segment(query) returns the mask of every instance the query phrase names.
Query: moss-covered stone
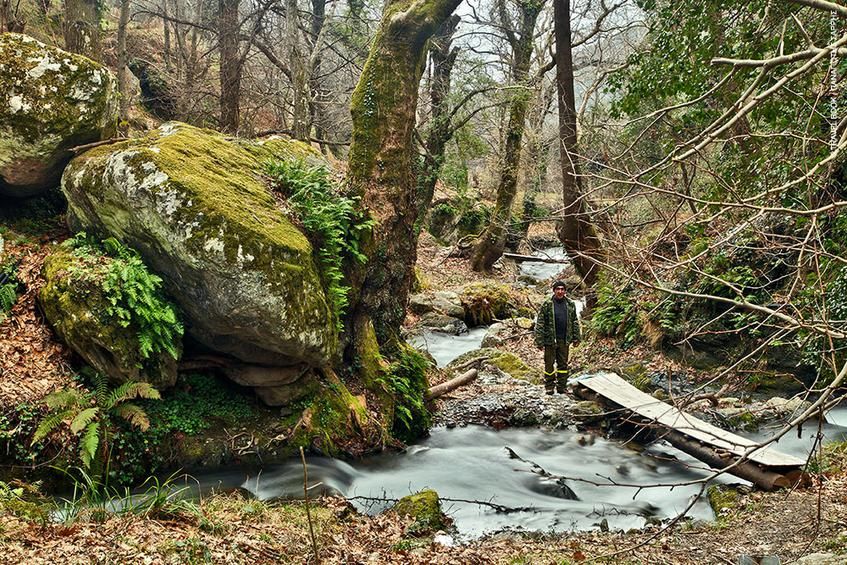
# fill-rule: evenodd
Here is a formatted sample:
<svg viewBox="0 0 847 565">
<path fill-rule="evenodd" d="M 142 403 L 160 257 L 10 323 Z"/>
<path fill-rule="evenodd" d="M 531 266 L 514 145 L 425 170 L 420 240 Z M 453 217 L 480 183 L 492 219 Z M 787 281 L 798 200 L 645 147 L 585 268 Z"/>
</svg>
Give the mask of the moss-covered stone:
<svg viewBox="0 0 847 565">
<path fill-rule="evenodd" d="M 508 318 L 518 312 L 509 286 L 491 281 L 477 281 L 464 286 L 460 294 L 462 304 L 465 310 L 465 321 L 470 326 L 487 325 L 495 319 L 503 319 Z"/>
<path fill-rule="evenodd" d="M 203 345 L 250 363 L 281 367 L 303 362 L 316 366 L 330 365 L 337 357 L 338 340 L 335 315 L 329 306 L 308 238 L 281 212 L 261 175 L 265 161 L 272 159 L 320 159 L 319 155 L 304 144 L 277 138 L 263 141 L 231 140 L 220 134 L 177 123 L 166 123 L 145 137 L 94 149 L 71 161 L 61 183 L 69 204 L 69 222 L 78 227 L 112 236 L 135 248 L 150 267 L 164 279 L 166 289 L 185 313 L 188 333 Z"/>
<path fill-rule="evenodd" d="M 105 67 L 85 57 L 60 50 L 21 34 L 5 33 L 0 36 L 0 194 L 16 197 L 28 197 L 57 186 L 64 166 L 71 157 L 70 148 L 107 137 L 114 132 L 117 122 L 118 95 L 115 78 Z"/>
<path fill-rule="evenodd" d="M 470 351 L 460 356 L 448 365 L 448 369 L 452 366 L 464 366 L 476 360 L 487 363 L 494 366 L 513 377 L 519 379 L 525 380 L 538 385 L 544 381 L 540 370 L 529 366 L 522 359 L 511 353 L 499 349 L 487 347 Z"/>
<path fill-rule="evenodd" d="M 82 357 L 91 366 L 114 381 L 123 382 L 128 380 L 149 382 L 158 388 L 170 387 L 175 383 L 177 375 L 177 359 L 165 351 L 151 353 L 149 357 L 143 357 L 139 338 L 139 329 L 133 321 L 124 326 L 108 314 L 110 301 L 103 289 L 101 280 L 95 276 L 78 276 L 95 265 L 99 268 L 105 268 L 112 259 L 104 256 L 86 259 L 73 253 L 69 247 L 60 246 L 45 260 L 44 267 L 45 284 L 39 292 L 39 301 L 46 317 L 60 338 Z M 177 352 L 181 351 L 181 343 L 176 343 L 175 347 Z"/>
<path fill-rule="evenodd" d="M 417 536 L 429 534 L 448 527 L 448 520 L 442 512 L 438 493 L 433 490 L 423 490 L 418 493 L 407 496 L 398 501 L 392 510 L 400 516 L 411 516 L 415 521 L 406 528 L 406 534 Z"/>
<path fill-rule="evenodd" d="M 710 485 L 707 490 L 707 497 L 711 507 L 719 521 L 735 508 L 738 504 L 740 499 L 740 493 L 735 488 L 725 485 Z"/>
</svg>

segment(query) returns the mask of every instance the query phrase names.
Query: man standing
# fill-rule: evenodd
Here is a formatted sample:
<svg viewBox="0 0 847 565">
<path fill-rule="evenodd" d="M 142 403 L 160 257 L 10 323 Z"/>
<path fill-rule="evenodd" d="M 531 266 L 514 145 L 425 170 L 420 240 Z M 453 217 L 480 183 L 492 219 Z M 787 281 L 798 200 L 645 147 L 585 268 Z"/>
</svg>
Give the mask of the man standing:
<svg viewBox="0 0 847 565">
<path fill-rule="evenodd" d="M 568 363 L 569 345 L 580 341 L 580 329 L 574 302 L 565 296 L 566 287 L 562 281 L 556 281 L 553 285 L 553 296 L 543 303 L 537 315 L 535 327 L 535 342 L 539 349 L 544 349 L 545 375 L 545 386 L 547 394 L 552 395 L 557 387 L 559 394 L 564 393 L 569 374 Z"/>
</svg>

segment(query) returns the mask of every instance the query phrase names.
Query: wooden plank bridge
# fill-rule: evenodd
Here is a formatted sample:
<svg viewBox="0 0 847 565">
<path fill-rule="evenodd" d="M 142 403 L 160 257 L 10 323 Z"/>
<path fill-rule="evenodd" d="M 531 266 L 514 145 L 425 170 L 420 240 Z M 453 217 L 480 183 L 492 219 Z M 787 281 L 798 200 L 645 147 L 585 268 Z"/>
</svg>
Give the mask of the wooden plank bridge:
<svg viewBox="0 0 847 565">
<path fill-rule="evenodd" d="M 578 396 L 599 402 L 615 415 L 649 433 L 653 438 L 666 440 L 679 449 L 699 459 L 714 469 L 727 469 L 727 472 L 750 481 L 762 488 L 769 490 L 790 486 L 803 478 L 804 460 L 778 451 L 771 445 L 761 449 L 756 442 L 729 432 L 690 415 L 639 390 L 614 373 L 600 373 L 573 381 L 574 391 Z"/>
</svg>

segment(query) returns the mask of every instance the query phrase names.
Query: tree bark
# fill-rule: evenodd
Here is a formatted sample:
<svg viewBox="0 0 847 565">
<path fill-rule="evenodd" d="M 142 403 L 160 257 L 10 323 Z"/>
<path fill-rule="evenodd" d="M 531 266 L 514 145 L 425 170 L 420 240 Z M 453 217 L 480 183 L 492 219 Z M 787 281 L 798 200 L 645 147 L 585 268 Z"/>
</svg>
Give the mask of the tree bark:
<svg viewBox="0 0 847 565">
<path fill-rule="evenodd" d="M 348 327 L 353 333 L 352 347 L 355 354 L 361 353 L 366 335 L 372 327 L 379 345 L 392 344 L 397 340 L 412 282 L 417 240 L 415 221 L 417 217 L 416 186 L 413 169 L 415 158 L 413 132 L 419 87 L 428 40 L 459 4 L 460 0 L 389 0 L 361 76 L 351 100 L 353 126 L 352 141 L 348 162 L 348 179 L 353 192 L 362 198 L 361 203 L 376 223 L 364 245 L 367 263 L 348 266 L 348 280 L 354 290 L 351 294 Z"/>
<path fill-rule="evenodd" d="M 554 0 L 554 15 L 556 54 L 556 75 L 558 98 L 560 150 L 563 183 L 562 190 L 564 214 L 557 231 L 564 248 L 573 261 L 576 270 L 587 287 L 591 288 L 595 284 L 599 268 L 598 263 L 602 258 L 602 251 L 595 227 L 587 213 L 580 182 L 577 150 L 577 117 L 574 90 L 574 71 L 571 40 L 570 11 L 570 0 Z M 588 308 L 593 304 L 589 293 Z"/>
<path fill-rule="evenodd" d="M 120 95 L 119 119 L 120 121 L 119 128 L 121 132 L 126 133 L 130 106 L 132 99 L 128 84 L 128 73 L 127 36 L 127 28 L 129 20 L 129 14 L 130 0 L 121 0 L 120 5 L 120 13 L 117 34 L 117 46 L 118 88 Z"/>
<path fill-rule="evenodd" d="M 517 178 L 520 167 L 521 145 L 530 98 L 528 91 L 522 91 L 514 96 L 509 106 L 509 115 L 502 163 L 495 205 L 489 225 L 481 235 L 474 250 L 471 265 L 474 271 L 488 271 L 501 256 L 504 250 L 507 237 L 507 228 L 510 222 L 512 206 L 517 192 Z M 512 78 L 515 85 L 527 85 L 528 72 L 530 67 L 535 27 L 543 2 L 531 0 L 520 0 L 521 24 L 520 35 L 511 41 L 513 52 Z"/>
<path fill-rule="evenodd" d="M 426 395 L 426 399 L 429 400 L 442 396 L 454 390 L 471 382 L 477 378 L 478 374 L 478 369 L 470 369 L 470 370 L 441 384 L 430 387 Z"/>
<path fill-rule="evenodd" d="M 220 61 L 220 130 L 229 133 L 237 133 L 240 123 L 240 98 L 242 67 L 239 45 L 239 33 L 240 29 L 239 14 L 239 8 L 240 0 L 218 0 L 219 14 L 218 36 Z"/>
<path fill-rule="evenodd" d="M 430 43 L 429 50 L 432 68 L 432 80 L 430 86 L 430 95 L 431 117 L 425 144 L 426 153 L 423 158 L 423 163 L 417 177 L 418 191 L 417 195 L 419 218 L 423 219 L 432 201 L 435 186 L 443 164 L 446 145 L 452 136 L 449 104 L 447 99 L 450 91 L 452 70 L 459 50 L 452 47 L 452 40 L 460 20 L 459 15 L 453 15 L 441 26 Z"/>
<path fill-rule="evenodd" d="M 84 55 L 95 60 L 99 60 L 101 52 L 100 22 L 102 14 L 100 0 L 65 0 L 65 7 L 64 36 L 66 49 L 72 52 Z"/>
</svg>

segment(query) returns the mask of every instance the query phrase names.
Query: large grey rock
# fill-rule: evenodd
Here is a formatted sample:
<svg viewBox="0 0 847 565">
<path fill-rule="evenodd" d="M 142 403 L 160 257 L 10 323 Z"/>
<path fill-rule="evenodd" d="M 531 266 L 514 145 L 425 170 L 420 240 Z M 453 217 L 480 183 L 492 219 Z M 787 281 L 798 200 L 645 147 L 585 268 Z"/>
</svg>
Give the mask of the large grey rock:
<svg viewBox="0 0 847 565">
<path fill-rule="evenodd" d="M 426 293 L 416 294 L 410 297 L 410 302 L 409 307 L 410 311 L 416 314 L 425 314 L 434 311 L 455 318 L 464 319 L 465 311 L 461 299 L 457 293 L 450 291 L 439 291 L 432 293 Z"/>
<path fill-rule="evenodd" d="M 287 367 L 301 363 L 316 366 L 329 365 L 337 356 L 338 342 L 335 319 L 324 290 L 308 239 L 281 211 L 261 179 L 262 164 L 269 159 L 320 158 L 305 144 L 280 139 L 258 142 L 228 140 L 221 134 L 177 123 L 168 123 L 144 137 L 91 150 L 71 161 L 62 179 L 62 188 L 69 202 L 69 221 L 78 228 L 113 236 L 139 251 L 146 264 L 164 279 L 166 292 L 178 303 L 186 318 L 186 332 L 205 346 L 250 364 Z M 253 380 L 251 386 L 263 384 Z"/>
<path fill-rule="evenodd" d="M 28 36 L 5 32 L 0 37 L 0 195 L 22 198 L 35 195 L 57 186 L 64 167 L 72 156 L 69 148 L 103 139 L 114 133 L 118 116 L 118 97 L 115 77 L 104 67 L 85 57 L 48 46 Z"/>
</svg>

